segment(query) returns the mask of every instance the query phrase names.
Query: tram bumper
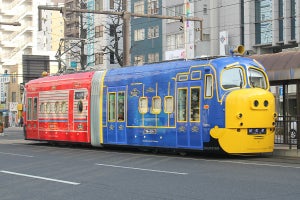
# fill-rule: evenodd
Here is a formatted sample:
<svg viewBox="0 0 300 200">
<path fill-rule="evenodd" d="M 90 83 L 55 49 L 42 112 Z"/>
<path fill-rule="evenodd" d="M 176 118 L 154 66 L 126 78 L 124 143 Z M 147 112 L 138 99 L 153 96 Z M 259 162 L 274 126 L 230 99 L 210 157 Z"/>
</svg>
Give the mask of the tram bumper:
<svg viewBox="0 0 300 200">
<path fill-rule="evenodd" d="M 225 101 L 225 127 L 221 128 L 217 126 L 211 129 L 210 134 L 213 138 L 217 139 L 221 148 L 228 153 L 260 153 L 273 152 L 274 146 L 275 120 L 277 116 L 275 112 L 275 102 L 273 94 L 271 92 L 258 88 L 253 88 L 249 89 L 244 89 L 233 91 L 228 95 Z"/>
</svg>

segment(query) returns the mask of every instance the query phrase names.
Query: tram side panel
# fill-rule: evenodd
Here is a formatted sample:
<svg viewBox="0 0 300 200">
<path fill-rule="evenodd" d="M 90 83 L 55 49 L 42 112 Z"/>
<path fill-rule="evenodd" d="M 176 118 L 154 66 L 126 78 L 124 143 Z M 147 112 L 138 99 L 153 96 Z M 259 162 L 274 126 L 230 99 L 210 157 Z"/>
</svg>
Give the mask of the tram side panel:
<svg viewBox="0 0 300 200">
<path fill-rule="evenodd" d="M 91 71 L 87 73 L 69 74 L 69 75 L 49 77 L 33 80 L 26 85 L 26 103 L 25 138 L 27 139 L 51 141 L 90 143 L 91 141 L 89 125 L 89 113 L 90 91 L 91 79 L 93 74 Z"/>
<path fill-rule="evenodd" d="M 176 72 L 170 65 L 169 69 L 156 74 L 150 73 L 136 73 L 138 76 L 132 76 L 133 72 L 120 75 L 111 75 L 108 71 L 108 77 L 106 80 L 105 85 L 107 88 L 107 93 L 103 95 L 107 97 L 107 102 L 105 102 L 104 109 L 107 109 L 107 126 L 103 128 L 104 144 L 123 144 L 136 146 L 161 147 L 176 148 L 176 142 L 177 140 L 175 122 L 175 84 L 174 77 L 176 76 Z M 120 87 L 121 84 L 126 88 L 125 121 L 126 139 L 125 143 L 118 142 L 118 133 L 122 131 L 124 127 L 121 125 L 114 125 L 118 120 L 118 111 L 117 100 L 109 97 L 114 97 L 113 88 Z M 112 107 L 116 112 L 112 111 Z"/>
</svg>

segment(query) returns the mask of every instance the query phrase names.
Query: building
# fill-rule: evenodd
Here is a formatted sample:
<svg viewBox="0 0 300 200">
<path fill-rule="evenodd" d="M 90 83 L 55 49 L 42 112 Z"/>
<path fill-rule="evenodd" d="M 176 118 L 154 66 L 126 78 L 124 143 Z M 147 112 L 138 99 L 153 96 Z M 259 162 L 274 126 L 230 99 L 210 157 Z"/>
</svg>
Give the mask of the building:
<svg viewBox="0 0 300 200">
<path fill-rule="evenodd" d="M 17 0 L 13 1 L 7 0 L 0 0 L 0 20 L 6 22 L 19 22 L 21 26 L 14 26 L 0 25 L 0 72 L 3 74 L 8 74 L 8 76 L 12 76 L 12 80 L 17 82 L 12 83 L 11 81 L 4 87 L 0 87 L 6 91 L 0 91 L 6 95 L 5 97 L 5 101 L 1 103 L 3 120 L 9 118 L 11 123 L 16 122 L 18 117 L 16 114 L 15 107 L 12 109 L 10 109 L 10 104 L 15 104 L 21 102 L 20 95 L 15 95 L 20 93 L 20 87 L 17 87 L 14 85 L 22 82 L 22 54 L 31 54 L 35 49 L 34 44 L 36 40 L 36 31 L 34 31 L 34 22 L 37 18 L 37 11 L 34 11 L 34 6 L 38 2 L 34 0 Z"/>
<path fill-rule="evenodd" d="M 51 30 L 51 26 L 45 26 L 49 29 L 44 30 L 46 37 L 40 37 L 38 35 L 38 10 L 37 5 L 45 5 L 51 2 L 50 0 L 44 0 L 40 1 L 34 0 L 0 0 L 0 22 L 12 23 L 16 22 L 20 23 L 20 26 L 0 25 L 0 70 L 1 76 L 6 76 L 4 80 L 8 79 L 10 81 L 1 81 L 1 99 L 2 99 L 0 107 L 1 120 L 7 122 L 5 124 L 16 125 L 18 118 L 21 114 L 22 107 L 17 105 L 21 103 L 21 96 L 22 90 L 19 90 L 23 84 L 23 66 L 22 59 L 23 55 L 44 54 L 40 51 L 48 49 L 49 39 L 48 34 Z M 47 55 L 49 51 L 43 53 Z M 42 38 L 45 41 L 38 40 Z M 45 20 L 44 23 L 48 23 Z"/>
<path fill-rule="evenodd" d="M 162 20 L 154 18 L 145 18 L 133 17 L 131 21 L 131 53 L 130 51 L 131 57 L 131 63 L 135 65 L 140 65 L 144 63 L 148 63 L 162 61 L 163 59 L 162 53 L 163 49 L 163 39 Z M 131 10 L 133 13 L 137 13 L 155 15 L 155 14 L 162 15 L 162 0 L 150 0 L 146 1 L 140 0 L 131 0 Z"/>
</svg>

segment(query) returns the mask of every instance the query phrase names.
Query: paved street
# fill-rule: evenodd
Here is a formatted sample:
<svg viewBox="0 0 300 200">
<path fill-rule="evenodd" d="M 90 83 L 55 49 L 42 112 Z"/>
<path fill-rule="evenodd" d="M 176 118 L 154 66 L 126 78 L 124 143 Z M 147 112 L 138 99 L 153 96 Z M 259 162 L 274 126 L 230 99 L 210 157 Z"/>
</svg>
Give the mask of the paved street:
<svg viewBox="0 0 300 200">
<path fill-rule="evenodd" d="M 166 200 L 199 199 L 239 199 L 273 199 L 298 199 L 300 194 L 299 184 L 300 180 L 300 159 L 291 157 L 255 156 L 238 156 L 234 157 L 199 155 L 193 155 L 184 157 L 171 154 L 155 154 L 131 150 L 99 149 L 75 146 L 53 146 L 46 143 L 23 140 L 21 128 L 7 128 L 4 136 L 0 136 L 0 190 L 1 200 L 16 200 L 20 199 L 45 200 L 71 199 L 76 200 L 88 199 L 125 200 L 147 200 L 162 199 Z"/>
</svg>

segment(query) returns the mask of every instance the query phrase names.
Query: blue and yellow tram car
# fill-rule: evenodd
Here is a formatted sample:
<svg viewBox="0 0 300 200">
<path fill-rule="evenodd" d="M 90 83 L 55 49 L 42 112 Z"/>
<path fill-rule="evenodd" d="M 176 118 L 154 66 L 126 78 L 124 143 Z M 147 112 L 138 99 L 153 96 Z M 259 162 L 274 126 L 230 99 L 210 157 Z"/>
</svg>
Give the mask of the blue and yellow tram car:
<svg viewBox="0 0 300 200">
<path fill-rule="evenodd" d="M 86 134 L 88 139 L 83 141 L 94 146 L 117 145 L 153 148 L 168 148 L 182 150 L 222 150 L 228 153 L 253 153 L 272 152 L 274 147 L 275 105 L 273 94 L 269 90 L 268 78 L 263 67 L 253 59 L 236 56 L 208 59 L 185 60 L 148 64 L 142 66 L 128 67 L 104 71 L 88 72 L 60 76 L 60 78 L 47 77 L 31 81 L 26 86 L 27 103 L 29 98 L 33 98 L 29 88 L 35 88 L 34 93 L 37 99 L 37 107 L 40 103 L 39 98 L 44 96 L 48 92 L 52 95 L 65 93 L 66 99 L 61 101 L 73 109 L 66 109 L 69 123 L 74 125 L 73 116 L 78 111 L 77 117 L 86 109 L 85 115 L 80 118 L 86 120 Z M 60 139 L 59 135 L 68 131 L 79 132 L 76 128 L 81 126 L 77 123 L 75 128 L 62 131 L 50 129 L 44 124 L 43 129 L 48 135 L 57 134 L 57 138 L 39 138 L 39 134 L 26 133 L 25 135 L 32 135 L 28 139 L 69 142 L 66 138 Z M 55 124 L 62 112 L 59 107 L 57 115 L 53 114 L 48 120 L 51 125 Z M 66 84 L 70 87 L 57 89 L 50 86 L 55 85 Z M 39 127 L 38 123 L 46 123 L 36 116 L 36 127 Z M 76 79 L 77 88 L 74 88 L 71 82 Z M 43 89 L 43 85 L 47 83 L 49 89 Z M 31 121 L 27 119 L 27 124 L 34 126 Z M 27 104 L 27 112 L 33 109 Z M 76 96 L 77 90 L 81 91 L 80 96 Z M 38 116 L 41 110 L 37 109 Z M 87 77 L 86 80 L 79 77 Z M 85 85 L 79 82 L 85 81 Z M 55 112 L 55 104 L 52 111 Z M 88 76 L 83 74 L 90 73 Z M 77 140 L 73 138 L 73 142 Z"/>
</svg>

